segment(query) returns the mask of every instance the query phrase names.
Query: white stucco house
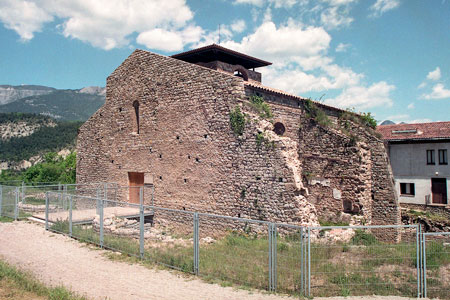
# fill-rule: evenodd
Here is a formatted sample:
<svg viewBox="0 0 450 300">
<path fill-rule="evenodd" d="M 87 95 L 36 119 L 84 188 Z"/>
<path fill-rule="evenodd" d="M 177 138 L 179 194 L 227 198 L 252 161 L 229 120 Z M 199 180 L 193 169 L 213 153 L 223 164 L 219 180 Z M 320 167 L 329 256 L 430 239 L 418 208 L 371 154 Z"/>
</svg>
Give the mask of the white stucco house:
<svg viewBox="0 0 450 300">
<path fill-rule="evenodd" d="M 406 124 L 382 125 L 377 127 L 377 131 L 381 133 L 386 144 L 395 181 L 395 185 L 399 196 L 400 203 L 420 204 L 427 205 L 445 206 L 450 207 L 450 202 L 448 198 L 448 188 L 450 184 L 450 166 L 448 162 L 450 149 L 450 122 L 434 122 L 432 123 Z"/>
</svg>

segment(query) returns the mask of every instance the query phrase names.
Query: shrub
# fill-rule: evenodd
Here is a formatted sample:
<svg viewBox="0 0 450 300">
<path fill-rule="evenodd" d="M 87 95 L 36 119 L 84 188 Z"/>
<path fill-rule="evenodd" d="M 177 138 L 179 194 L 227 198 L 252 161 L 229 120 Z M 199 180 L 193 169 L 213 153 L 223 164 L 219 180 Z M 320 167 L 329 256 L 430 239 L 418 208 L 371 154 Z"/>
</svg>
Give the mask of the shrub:
<svg viewBox="0 0 450 300">
<path fill-rule="evenodd" d="M 265 118 L 269 119 L 273 117 L 273 115 L 270 106 L 264 101 L 263 97 L 253 95 L 253 96 L 250 97 L 251 105 L 258 113 L 261 118 Z"/>
<path fill-rule="evenodd" d="M 358 114 L 352 109 L 347 108 L 346 111 L 342 112 L 339 117 L 342 120 L 350 120 L 354 122 L 373 129 L 376 129 L 377 125 L 377 122 L 373 117 L 370 112 Z M 348 126 L 347 122 L 343 124 L 345 129 L 349 129 Z"/>
<path fill-rule="evenodd" d="M 331 121 L 323 110 L 316 105 L 311 99 L 306 99 L 304 102 L 304 107 L 306 111 L 306 116 L 311 119 L 312 119 L 317 122 L 317 123 L 323 127 L 327 127 L 331 125 Z"/>
<path fill-rule="evenodd" d="M 239 107 L 240 106 L 236 106 L 233 111 L 230 112 L 230 124 L 232 129 L 234 133 L 235 134 L 239 136 L 243 134 L 245 125 L 245 118 Z"/>
<path fill-rule="evenodd" d="M 352 244 L 359 245 L 363 245 L 367 246 L 372 245 L 377 243 L 375 236 L 362 230 L 357 229 L 356 231 L 355 229 L 355 234 L 352 238 L 351 240 Z"/>
<path fill-rule="evenodd" d="M 377 123 L 375 119 L 373 117 L 370 112 L 366 113 L 362 113 L 360 116 L 361 119 L 363 123 L 363 125 L 367 126 L 373 129 L 376 129 L 377 125 Z"/>
</svg>

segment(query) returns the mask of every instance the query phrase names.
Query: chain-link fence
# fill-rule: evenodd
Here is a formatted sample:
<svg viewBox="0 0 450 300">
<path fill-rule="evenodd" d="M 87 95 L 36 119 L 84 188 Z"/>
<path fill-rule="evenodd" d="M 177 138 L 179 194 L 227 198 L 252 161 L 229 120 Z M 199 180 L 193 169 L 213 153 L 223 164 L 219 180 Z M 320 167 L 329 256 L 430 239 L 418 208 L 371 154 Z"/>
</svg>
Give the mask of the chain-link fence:
<svg viewBox="0 0 450 300">
<path fill-rule="evenodd" d="M 4 190 L 4 194 L 0 193 L 0 215 L 16 219 L 23 219 L 33 217 L 44 220 L 45 204 L 46 199 L 45 196 L 47 191 L 58 192 L 64 195 L 75 195 L 92 197 L 121 202 L 130 202 L 139 203 L 139 193 L 142 187 L 120 186 L 115 183 L 99 183 L 77 184 L 42 184 L 26 185 L 22 182 L 17 182 L 17 185 L 13 186 L 0 185 L 0 190 Z M 146 185 L 142 188 L 144 203 L 150 205 L 154 203 L 154 193 L 153 186 Z"/>
<path fill-rule="evenodd" d="M 422 241 L 423 249 L 423 262 L 424 270 L 423 274 L 424 290 L 425 291 L 424 296 L 429 298 L 450 299 L 450 232 L 431 232 L 429 233 L 424 233 Z"/>
<path fill-rule="evenodd" d="M 16 219 L 18 219 L 19 215 L 18 206 L 17 206 L 19 194 L 19 188 L 15 186 L 10 186 L 0 185 L 0 217 L 2 216 L 11 218 Z"/>
<path fill-rule="evenodd" d="M 41 218 L 46 221 L 46 229 L 68 235 L 74 238 L 169 267 L 200 276 L 208 281 L 285 293 L 294 296 L 314 297 L 319 296 L 394 295 L 412 297 L 421 297 L 425 295 L 449 299 L 450 233 L 420 233 L 420 225 L 347 226 L 301 227 L 296 225 L 276 223 L 153 206 L 153 187 L 121 187 L 115 184 L 102 187 L 67 187 L 62 190 L 46 192 L 44 208 Z M 18 213 L 16 204 L 20 198 L 20 188 L 1 186 L 2 214 L 13 217 Z"/>
<path fill-rule="evenodd" d="M 413 297 L 420 295 L 419 240 L 419 225 L 394 225 L 392 226 L 342 226 L 338 227 L 330 226 L 308 228 L 308 275 L 309 281 L 308 296 L 341 296 L 374 294 L 379 295 L 395 295 Z M 387 231 L 396 231 L 403 237 L 401 242 L 388 242 L 383 239 Z"/>
</svg>

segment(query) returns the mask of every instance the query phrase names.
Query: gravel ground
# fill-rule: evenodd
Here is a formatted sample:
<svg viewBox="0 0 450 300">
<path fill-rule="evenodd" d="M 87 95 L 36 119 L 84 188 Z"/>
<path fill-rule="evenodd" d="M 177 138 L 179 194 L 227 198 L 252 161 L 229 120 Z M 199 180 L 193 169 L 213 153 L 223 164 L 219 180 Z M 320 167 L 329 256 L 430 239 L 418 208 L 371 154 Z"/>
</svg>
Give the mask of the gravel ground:
<svg viewBox="0 0 450 300">
<path fill-rule="evenodd" d="M 2 259 L 25 270 L 31 271 L 39 279 L 46 284 L 53 285 L 63 285 L 82 295 L 86 296 L 92 299 L 138 299 L 177 300 L 199 300 L 221 300 L 258 299 L 262 300 L 295 299 L 278 295 L 270 295 L 253 291 L 252 292 L 206 283 L 196 278 L 183 276 L 176 272 L 146 268 L 141 265 L 112 261 L 102 256 L 105 251 L 91 249 L 76 241 L 62 235 L 45 231 L 42 225 L 24 222 L 14 222 L 12 223 L 0 223 L 0 255 Z M 404 300 L 409 298 L 395 297 L 370 297 L 332 297 L 333 300 L 343 299 L 362 300 Z"/>
</svg>

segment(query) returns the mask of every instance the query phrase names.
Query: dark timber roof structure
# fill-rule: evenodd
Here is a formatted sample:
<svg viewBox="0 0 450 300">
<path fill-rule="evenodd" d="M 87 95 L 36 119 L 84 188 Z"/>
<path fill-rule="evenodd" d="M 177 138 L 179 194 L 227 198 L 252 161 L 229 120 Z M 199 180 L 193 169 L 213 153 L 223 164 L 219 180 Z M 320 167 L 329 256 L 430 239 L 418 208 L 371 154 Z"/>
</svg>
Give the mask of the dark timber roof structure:
<svg viewBox="0 0 450 300">
<path fill-rule="evenodd" d="M 193 63 L 203 62 L 220 61 L 225 62 L 234 65 L 240 65 L 247 69 L 249 69 L 267 66 L 272 64 L 272 63 L 235 51 L 225 48 L 216 44 L 212 44 L 207 46 L 173 55 L 170 57 Z"/>
</svg>

